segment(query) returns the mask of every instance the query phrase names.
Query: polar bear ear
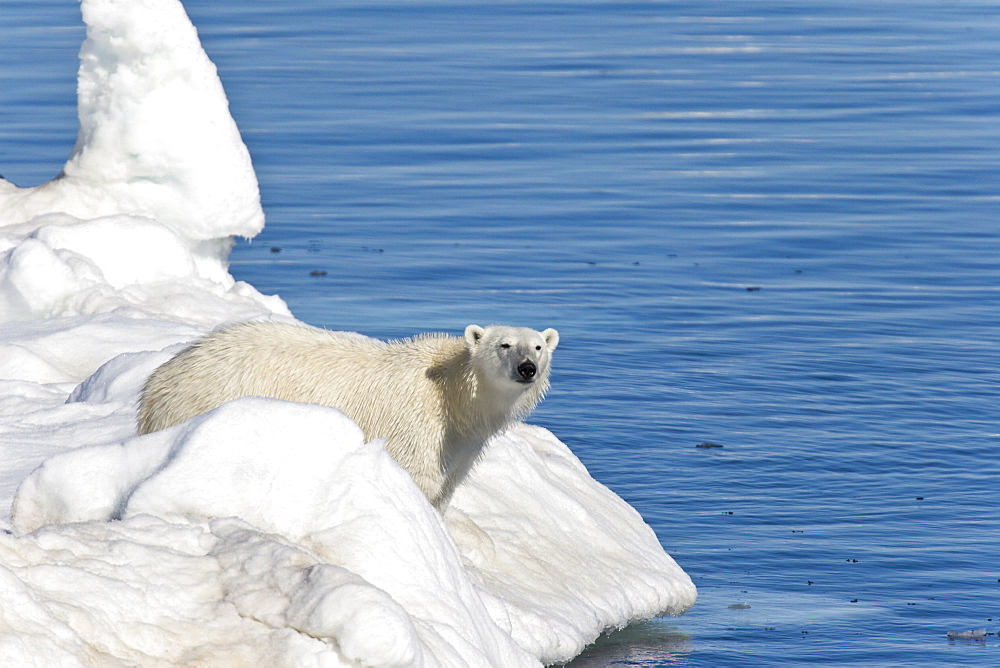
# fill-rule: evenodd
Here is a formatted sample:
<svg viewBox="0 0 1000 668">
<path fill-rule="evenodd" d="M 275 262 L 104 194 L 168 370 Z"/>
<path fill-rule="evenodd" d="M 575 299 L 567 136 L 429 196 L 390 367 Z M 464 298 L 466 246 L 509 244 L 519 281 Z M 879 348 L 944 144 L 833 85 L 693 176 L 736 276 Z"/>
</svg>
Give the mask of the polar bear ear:
<svg viewBox="0 0 1000 668">
<path fill-rule="evenodd" d="M 549 352 L 552 352 L 557 346 L 559 342 L 559 336 L 558 331 L 552 328 L 548 328 L 542 332 L 542 336 L 546 343 Z"/>
<path fill-rule="evenodd" d="M 473 324 L 470 324 L 465 330 L 465 339 L 469 346 L 474 346 L 480 342 L 485 335 L 486 331 L 483 328 Z"/>
</svg>

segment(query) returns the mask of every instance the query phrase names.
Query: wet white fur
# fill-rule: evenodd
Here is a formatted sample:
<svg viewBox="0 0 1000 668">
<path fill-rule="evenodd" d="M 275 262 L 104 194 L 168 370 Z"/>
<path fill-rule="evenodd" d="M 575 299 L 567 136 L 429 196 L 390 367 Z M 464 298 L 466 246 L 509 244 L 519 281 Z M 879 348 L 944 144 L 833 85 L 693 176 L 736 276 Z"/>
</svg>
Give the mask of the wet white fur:
<svg viewBox="0 0 1000 668">
<path fill-rule="evenodd" d="M 368 439 L 386 438 L 387 449 L 437 507 L 442 510 L 491 437 L 531 411 L 548 389 L 551 354 L 560 340 L 555 329 L 538 331 L 521 327 L 468 325 L 463 338 L 442 334 L 427 334 L 404 340 L 387 342 L 349 333 L 333 332 L 296 324 L 261 322 L 230 326 L 206 336 L 157 369 L 146 382 L 140 403 L 139 432 L 147 433 L 175 425 L 241 396 L 261 396 L 337 407 L 357 422 Z M 530 358 L 538 368 L 532 382 L 519 382 L 518 365 Z"/>
</svg>

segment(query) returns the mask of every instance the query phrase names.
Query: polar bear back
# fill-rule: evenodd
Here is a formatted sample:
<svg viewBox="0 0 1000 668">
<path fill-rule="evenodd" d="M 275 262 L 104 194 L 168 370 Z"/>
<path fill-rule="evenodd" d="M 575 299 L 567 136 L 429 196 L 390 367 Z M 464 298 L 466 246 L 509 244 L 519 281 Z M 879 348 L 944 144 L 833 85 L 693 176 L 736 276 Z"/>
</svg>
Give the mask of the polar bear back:
<svg viewBox="0 0 1000 668">
<path fill-rule="evenodd" d="M 428 358 L 443 364 L 446 358 L 468 356 L 460 338 L 429 334 L 402 346 L 350 333 L 334 332 L 293 324 L 265 322 L 239 325 L 220 330 L 192 345 L 155 372 L 145 386 L 140 414 L 140 433 L 149 433 L 177 424 L 241 396 L 261 396 L 337 407 L 358 422 L 368 438 L 391 438 L 396 415 L 406 416 L 408 424 L 420 416 L 439 419 L 440 404 L 430 399 L 438 394 L 426 372 Z M 395 406 L 403 396 L 417 402 L 424 398 L 420 406 Z M 369 433 L 377 424 L 379 433 Z"/>
</svg>

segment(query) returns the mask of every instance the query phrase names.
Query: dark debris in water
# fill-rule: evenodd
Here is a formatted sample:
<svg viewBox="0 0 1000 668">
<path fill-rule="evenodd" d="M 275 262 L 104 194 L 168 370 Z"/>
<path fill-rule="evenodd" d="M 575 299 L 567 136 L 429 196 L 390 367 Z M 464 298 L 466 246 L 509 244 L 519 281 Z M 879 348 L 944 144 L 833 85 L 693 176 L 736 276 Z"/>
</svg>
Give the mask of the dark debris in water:
<svg viewBox="0 0 1000 668">
<path fill-rule="evenodd" d="M 724 446 L 720 444 L 717 444 L 709 442 L 698 443 L 695 447 L 698 448 L 705 449 L 724 448 Z"/>
</svg>

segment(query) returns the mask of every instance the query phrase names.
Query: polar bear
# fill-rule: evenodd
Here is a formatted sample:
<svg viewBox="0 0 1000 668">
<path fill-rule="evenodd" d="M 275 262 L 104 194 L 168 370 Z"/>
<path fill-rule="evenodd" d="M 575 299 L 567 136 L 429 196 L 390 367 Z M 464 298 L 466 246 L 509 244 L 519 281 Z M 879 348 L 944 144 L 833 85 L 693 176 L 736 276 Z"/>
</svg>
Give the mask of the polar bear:
<svg viewBox="0 0 1000 668">
<path fill-rule="evenodd" d="M 539 332 L 525 327 L 468 325 L 462 337 L 428 333 L 400 341 L 383 341 L 352 333 L 333 332 L 299 324 L 271 322 L 252 322 L 226 327 L 199 340 L 154 371 L 143 387 L 139 410 L 139 432 L 143 434 L 170 427 L 241 396 L 261 396 L 337 407 L 359 424 L 367 439 L 384 438 L 389 452 L 440 511 L 446 507 L 456 487 L 467 474 L 488 440 L 513 422 L 525 417 L 541 399 L 549 386 L 551 356 L 560 338 L 555 328 Z"/>
</svg>

